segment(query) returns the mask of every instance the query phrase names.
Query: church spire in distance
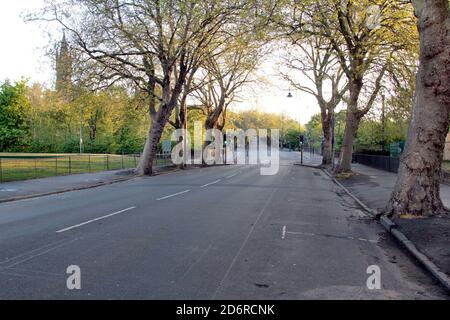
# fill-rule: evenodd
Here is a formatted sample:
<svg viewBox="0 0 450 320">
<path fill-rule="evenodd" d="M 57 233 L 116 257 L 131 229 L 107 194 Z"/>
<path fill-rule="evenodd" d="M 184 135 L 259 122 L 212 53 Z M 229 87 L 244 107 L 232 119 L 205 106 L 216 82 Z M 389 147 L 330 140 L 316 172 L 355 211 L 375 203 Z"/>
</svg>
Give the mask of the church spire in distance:
<svg viewBox="0 0 450 320">
<path fill-rule="evenodd" d="M 63 97 L 67 100 L 70 100 L 71 96 L 72 86 L 72 60 L 69 43 L 68 43 L 65 32 L 63 32 L 63 36 L 56 54 L 56 91 Z"/>
</svg>

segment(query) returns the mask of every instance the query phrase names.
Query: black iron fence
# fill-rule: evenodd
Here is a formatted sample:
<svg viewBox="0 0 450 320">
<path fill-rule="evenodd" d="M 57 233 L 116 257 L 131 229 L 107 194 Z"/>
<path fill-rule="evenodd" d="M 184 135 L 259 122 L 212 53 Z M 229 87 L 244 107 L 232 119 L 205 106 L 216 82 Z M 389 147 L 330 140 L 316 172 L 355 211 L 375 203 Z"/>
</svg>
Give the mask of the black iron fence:
<svg viewBox="0 0 450 320">
<path fill-rule="evenodd" d="M 0 182 L 4 182 L 24 180 L 67 175 L 105 171 L 109 171 L 136 168 L 140 160 L 140 155 L 93 155 L 89 154 L 75 155 L 70 154 L 54 155 L 38 155 L 16 154 L 0 154 Z M 154 165 L 165 165 L 171 163 L 170 155 L 158 155 L 155 161 Z"/>
<path fill-rule="evenodd" d="M 392 172 L 394 173 L 398 173 L 399 166 L 400 162 L 399 163 L 399 158 L 387 156 L 376 155 L 358 154 L 353 154 L 353 162 L 358 163 L 369 166 L 386 171 Z"/>
<path fill-rule="evenodd" d="M 305 153 L 309 153 L 313 155 L 321 155 L 321 150 L 322 149 L 313 147 L 307 146 L 306 145 L 303 149 Z"/>
</svg>

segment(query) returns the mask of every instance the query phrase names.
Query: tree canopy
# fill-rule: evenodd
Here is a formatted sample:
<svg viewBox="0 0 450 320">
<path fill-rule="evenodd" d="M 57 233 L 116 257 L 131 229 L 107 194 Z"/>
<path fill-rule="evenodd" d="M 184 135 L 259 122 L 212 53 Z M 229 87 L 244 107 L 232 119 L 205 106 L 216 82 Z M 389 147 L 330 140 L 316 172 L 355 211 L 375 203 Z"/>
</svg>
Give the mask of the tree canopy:
<svg viewBox="0 0 450 320">
<path fill-rule="evenodd" d="M 27 116 L 30 110 L 30 103 L 26 94 L 26 82 L 23 81 L 13 84 L 7 81 L 0 85 L 0 150 L 9 151 L 19 150 L 29 142 L 30 134 L 30 129 Z"/>
</svg>

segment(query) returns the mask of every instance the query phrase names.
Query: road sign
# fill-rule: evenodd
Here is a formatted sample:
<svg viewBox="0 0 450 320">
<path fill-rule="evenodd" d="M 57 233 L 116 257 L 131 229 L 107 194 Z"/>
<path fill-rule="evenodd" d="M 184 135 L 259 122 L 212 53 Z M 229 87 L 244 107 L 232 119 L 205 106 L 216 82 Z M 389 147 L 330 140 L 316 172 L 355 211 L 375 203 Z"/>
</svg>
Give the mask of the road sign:
<svg viewBox="0 0 450 320">
<path fill-rule="evenodd" d="M 396 158 L 397 158 L 400 156 L 404 149 L 404 141 L 400 141 L 402 142 L 391 143 L 390 148 L 390 156 Z"/>
</svg>

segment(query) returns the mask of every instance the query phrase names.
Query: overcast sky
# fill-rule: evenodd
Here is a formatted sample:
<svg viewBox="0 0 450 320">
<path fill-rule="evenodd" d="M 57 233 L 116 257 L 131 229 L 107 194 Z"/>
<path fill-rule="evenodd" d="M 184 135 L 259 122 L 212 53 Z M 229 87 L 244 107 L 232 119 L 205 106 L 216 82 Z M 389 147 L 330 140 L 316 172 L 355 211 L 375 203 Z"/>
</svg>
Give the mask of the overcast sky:
<svg viewBox="0 0 450 320">
<path fill-rule="evenodd" d="M 16 0 L 12 1 L 3 1 L 0 13 L 0 39 L 1 43 L 0 56 L 0 81 L 7 79 L 16 81 L 26 77 L 32 82 L 40 82 L 50 86 L 53 81 L 54 75 L 53 66 L 44 53 L 49 41 L 48 30 L 42 30 L 34 23 L 25 23 L 22 16 L 28 11 L 35 10 L 43 6 L 44 0 Z M 308 122 L 312 115 L 320 111 L 314 99 L 310 96 L 300 92 L 292 91 L 294 98 L 287 98 L 289 90 L 289 84 L 281 80 L 277 74 L 277 65 L 271 60 L 264 64 L 257 73 L 267 80 L 262 84 L 255 84 L 252 90 L 245 90 L 242 95 L 242 100 L 234 105 L 232 109 L 255 109 L 277 113 L 282 113 L 304 124 Z"/>
</svg>

